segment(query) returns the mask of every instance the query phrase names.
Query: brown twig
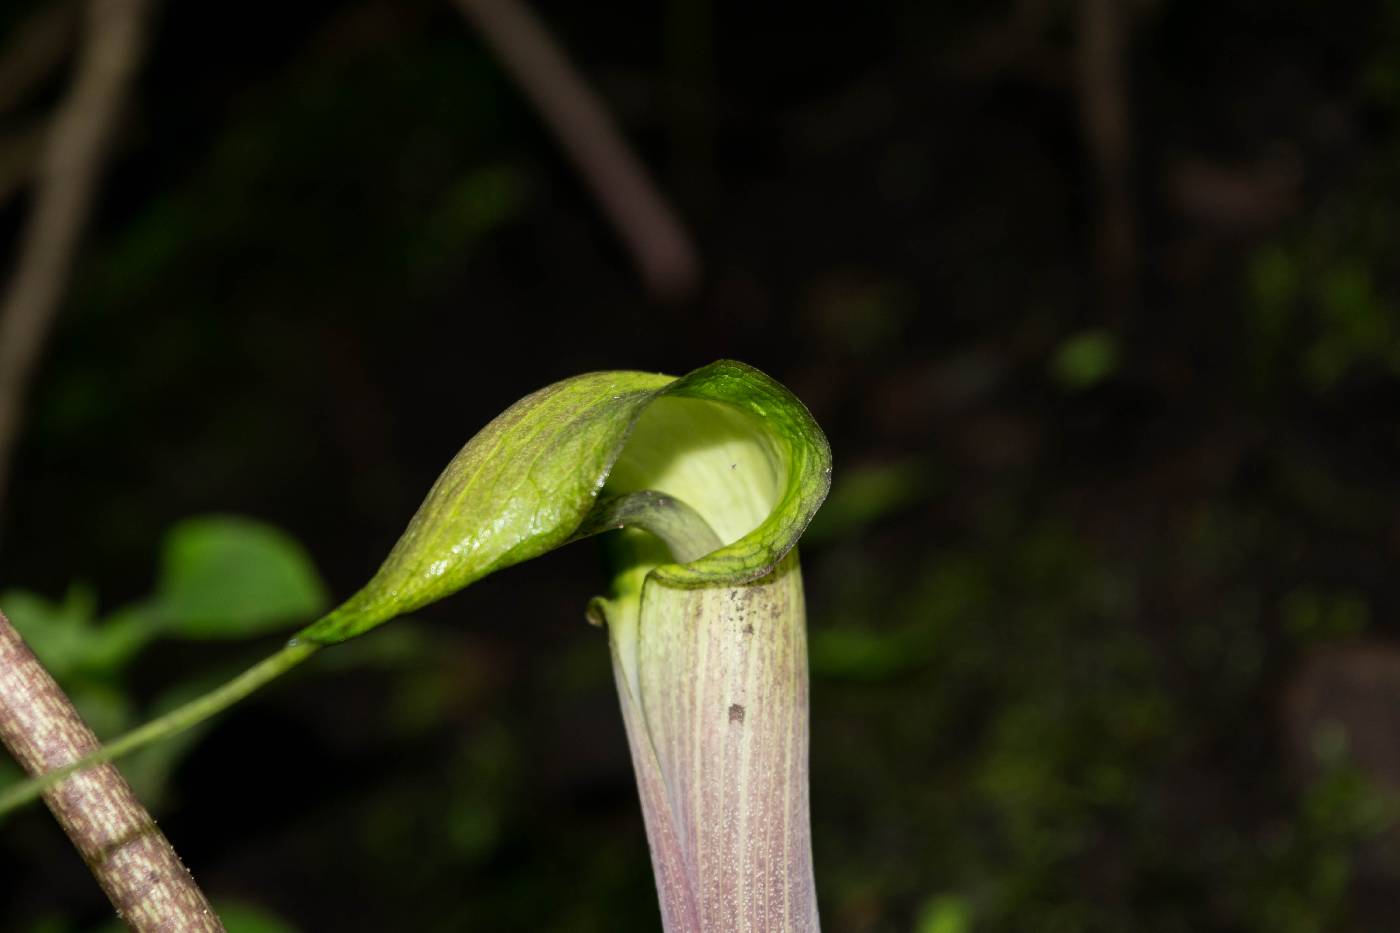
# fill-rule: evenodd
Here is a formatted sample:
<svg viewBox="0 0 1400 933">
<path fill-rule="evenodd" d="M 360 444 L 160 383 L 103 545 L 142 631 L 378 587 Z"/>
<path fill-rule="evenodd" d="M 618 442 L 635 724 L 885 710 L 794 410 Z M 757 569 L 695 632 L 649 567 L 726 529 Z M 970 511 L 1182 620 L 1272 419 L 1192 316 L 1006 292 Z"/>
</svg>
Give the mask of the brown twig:
<svg viewBox="0 0 1400 933">
<path fill-rule="evenodd" d="M 1136 299 L 1137 261 L 1135 219 L 1132 200 L 1130 123 L 1127 61 L 1131 11 L 1126 8 L 1125 0 L 1079 0 L 1079 98 L 1086 139 L 1094 165 L 1099 200 L 1096 256 L 1104 306 L 1110 317 L 1120 317 Z"/>
<path fill-rule="evenodd" d="M 70 52 L 78 23 L 80 7 L 76 0 L 61 0 L 45 4 L 14 27 L 0 52 L 0 114 L 14 108 L 48 79 Z"/>
<path fill-rule="evenodd" d="M 81 854 L 123 921 L 136 933 L 216 933 L 224 928 L 172 847 L 115 766 L 109 763 L 76 774 L 43 794 L 46 804 Z M 0 612 L 0 740 L 29 775 L 37 775 L 68 764 L 97 749 L 100 745 L 61 689 Z"/>
<path fill-rule="evenodd" d="M 598 97 L 577 72 L 539 19 L 519 0 L 455 0 L 459 8 L 474 25 L 535 106 L 608 215 L 653 294 L 666 299 L 680 299 L 692 290 L 699 276 L 699 258 L 685 230 L 636 157 L 630 151 Z"/>
<path fill-rule="evenodd" d="M 0 138 L 0 207 L 4 206 L 30 183 L 33 178 L 43 150 L 46 134 L 46 126 L 37 122 L 6 134 Z"/>
<path fill-rule="evenodd" d="M 85 17 L 85 33 L 75 79 L 54 120 L 38 170 L 38 193 L 23 234 L 17 265 L 0 309 L 0 506 L 3 500 L 11 453 L 19 427 L 26 388 L 62 296 L 76 246 L 88 214 L 100 166 L 140 55 L 149 0 L 88 0 Z"/>
</svg>

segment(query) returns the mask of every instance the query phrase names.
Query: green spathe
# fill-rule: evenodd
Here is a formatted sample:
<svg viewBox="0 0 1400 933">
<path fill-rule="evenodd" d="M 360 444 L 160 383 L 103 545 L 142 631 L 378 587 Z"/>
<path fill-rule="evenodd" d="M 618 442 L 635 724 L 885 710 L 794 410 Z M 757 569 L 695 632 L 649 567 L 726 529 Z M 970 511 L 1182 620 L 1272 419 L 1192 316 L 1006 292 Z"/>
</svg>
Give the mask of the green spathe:
<svg viewBox="0 0 1400 933">
<path fill-rule="evenodd" d="M 444 471 L 375 578 L 339 609 L 301 633 L 302 640 L 326 643 L 342 640 L 575 538 L 626 525 L 632 526 L 610 541 L 616 570 L 609 597 L 590 603 L 589 618 L 607 624 L 616 681 L 647 829 L 664 926 L 669 933 L 807 933 L 818 929 L 808 810 L 808 697 L 805 615 L 795 544 L 829 490 L 830 454 L 826 439 L 803 405 L 781 385 L 743 363 L 719 362 L 678 378 L 630 372 L 588 374 L 553 385 L 518 402 L 474 437 Z"/>
<path fill-rule="evenodd" d="M 685 565 L 658 560 L 656 576 L 680 587 L 731 584 L 763 576 L 792 548 L 824 498 L 830 482 L 830 452 L 823 434 L 800 401 L 774 380 L 746 364 L 722 360 L 679 378 L 627 371 L 586 374 L 559 382 L 520 400 L 470 440 L 440 476 L 374 579 L 339 608 L 299 633 L 298 640 L 327 644 L 342 641 L 450 594 L 495 571 L 546 553 L 574 537 L 605 487 L 620 492 L 648 489 L 673 495 L 706 517 L 725 546 Z"/>
</svg>

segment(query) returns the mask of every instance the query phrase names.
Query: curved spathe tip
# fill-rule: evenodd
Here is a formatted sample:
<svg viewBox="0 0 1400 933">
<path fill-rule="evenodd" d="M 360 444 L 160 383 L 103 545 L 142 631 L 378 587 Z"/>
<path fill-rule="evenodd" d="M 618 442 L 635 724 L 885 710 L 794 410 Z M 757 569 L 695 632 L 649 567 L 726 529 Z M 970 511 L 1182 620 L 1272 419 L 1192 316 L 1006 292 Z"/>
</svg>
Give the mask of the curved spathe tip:
<svg viewBox="0 0 1400 933">
<path fill-rule="evenodd" d="M 298 639 L 331 644 L 359 635 L 393 618 L 444 597 L 493 572 L 540 555 L 570 541 L 585 520 L 642 418 L 663 398 L 721 405 L 751 421 L 776 477 L 770 509 L 755 526 L 717 550 L 691 563 L 658 565 L 656 577 L 679 587 L 754 580 L 771 570 L 795 544 L 829 490 L 831 457 L 827 440 L 803 404 L 779 383 L 747 364 L 723 360 L 678 377 L 630 371 L 589 373 L 558 382 L 517 402 L 475 435 L 445 468 L 372 581 L 342 605 L 298 634 Z"/>
</svg>

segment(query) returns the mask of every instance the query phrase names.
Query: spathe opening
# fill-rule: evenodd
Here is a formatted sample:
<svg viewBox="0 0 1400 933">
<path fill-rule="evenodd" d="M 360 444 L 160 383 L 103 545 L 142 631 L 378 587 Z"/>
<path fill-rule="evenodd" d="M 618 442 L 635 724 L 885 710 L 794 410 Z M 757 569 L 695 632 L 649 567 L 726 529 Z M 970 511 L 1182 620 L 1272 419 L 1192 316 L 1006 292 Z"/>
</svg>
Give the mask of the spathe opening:
<svg viewBox="0 0 1400 933">
<path fill-rule="evenodd" d="M 603 496 L 652 491 L 672 496 L 698 512 L 724 545 L 732 544 L 752 532 L 770 516 L 780 500 L 786 479 L 786 466 L 767 431 L 752 415 L 727 404 L 685 397 L 663 396 L 646 406 L 604 485 Z"/>
</svg>

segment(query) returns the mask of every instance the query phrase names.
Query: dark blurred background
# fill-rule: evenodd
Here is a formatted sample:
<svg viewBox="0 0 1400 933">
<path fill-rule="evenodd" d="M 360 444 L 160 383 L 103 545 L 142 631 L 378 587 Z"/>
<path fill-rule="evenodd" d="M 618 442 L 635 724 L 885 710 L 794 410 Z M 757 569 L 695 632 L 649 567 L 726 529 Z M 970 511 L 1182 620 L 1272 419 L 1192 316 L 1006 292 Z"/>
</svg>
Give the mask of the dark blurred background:
<svg viewBox="0 0 1400 933">
<path fill-rule="evenodd" d="M 682 372 L 723 356 L 751 362 L 793 388 L 831 435 L 837 469 L 831 498 L 803 545 L 811 619 L 814 847 L 823 920 L 830 931 L 1378 930 L 1393 925 L 1400 868 L 1400 285 L 1400 2 L 1092 0 L 777 6 L 698 0 L 621 4 L 535 3 L 686 231 L 700 266 L 650 276 L 479 25 L 499 4 L 418 0 L 282 3 L 159 3 L 112 129 L 65 287 L 27 379 L 0 516 L 0 602 L 106 736 L 270 653 L 292 628 L 369 578 L 439 470 L 477 428 L 521 395 L 567 375 L 610 367 Z M 584 543 L 507 572 L 331 653 L 187 738 L 132 760 L 131 775 L 203 886 L 250 931 L 518 930 L 645 931 L 660 925 L 604 636 L 581 612 L 605 581 L 595 547 Z M 10 269 L 43 184 L 43 135 L 66 103 L 84 52 L 83 3 L 43 0 L 0 7 L 0 246 Z M 105 901 L 47 813 L 31 808 L 0 831 L 0 930 L 77 933 L 108 923 Z M 10 99 L 17 55 L 40 61 Z"/>
</svg>

